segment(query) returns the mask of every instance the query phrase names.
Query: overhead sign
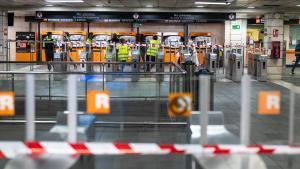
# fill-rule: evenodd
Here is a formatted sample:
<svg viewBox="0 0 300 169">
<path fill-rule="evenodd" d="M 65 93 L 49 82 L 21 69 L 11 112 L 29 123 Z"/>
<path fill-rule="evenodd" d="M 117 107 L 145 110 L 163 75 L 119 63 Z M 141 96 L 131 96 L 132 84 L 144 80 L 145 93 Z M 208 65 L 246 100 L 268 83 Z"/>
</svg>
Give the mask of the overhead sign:
<svg viewBox="0 0 300 169">
<path fill-rule="evenodd" d="M 110 96 L 108 91 L 88 91 L 87 98 L 87 113 L 92 114 L 109 114 L 110 112 Z"/>
<path fill-rule="evenodd" d="M 171 93 L 168 98 L 168 114 L 170 117 L 181 116 L 187 117 L 191 115 L 192 111 L 192 94 L 190 93 Z"/>
<path fill-rule="evenodd" d="M 280 114 L 281 108 L 281 93 L 278 91 L 263 91 L 259 93 L 258 98 L 258 114 L 265 115 L 276 115 Z"/>
<path fill-rule="evenodd" d="M 202 13 L 198 12 L 190 13 L 162 12 L 143 12 L 139 13 L 135 12 L 94 12 L 90 11 L 86 12 L 78 11 L 79 12 L 65 11 L 37 11 L 35 16 L 39 21 L 52 22 L 135 22 L 133 21 L 140 22 L 154 21 L 173 22 L 196 22 L 211 21 L 215 21 L 236 20 L 236 13 Z"/>
<path fill-rule="evenodd" d="M 232 29 L 235 30 L 240 30 L 241 29 L 241 25 L 235 24 L 237 25 L 232 25 Z"/>
<path fill-rule="evenodd" d="M 12 92 L 0 92 L 0 116 L 11 116 L 15 115 L 15 100 L 14 93 Z"/>
</svg>

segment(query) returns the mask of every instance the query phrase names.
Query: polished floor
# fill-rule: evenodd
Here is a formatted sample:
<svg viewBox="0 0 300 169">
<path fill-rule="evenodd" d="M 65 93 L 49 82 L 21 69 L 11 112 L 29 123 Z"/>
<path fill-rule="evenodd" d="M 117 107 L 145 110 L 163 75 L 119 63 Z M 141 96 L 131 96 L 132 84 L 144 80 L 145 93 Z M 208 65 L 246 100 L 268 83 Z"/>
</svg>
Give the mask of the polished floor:
<svg viewBox="0 0 300 169">
<path fill-rule="evenodd" d="M 175 125 L 135 124 L 129 124 L 121 125 L 118 123 L 100 123 L 104 122 L 186 122 L 186 119 L 169 119 L 166 113 L 166 100 L 162 98 L 159 102 L 152 99 L 125 99 L 120 98 L 112 100 L 112 114 L 105 116 L 98 116 L 97 119 L 96 135 L 92 140 L 103 142 L 144 142 L 167 143 L 189 143 L 190 134 L 186 125 L 181 124 Z M 277 83 L 270 82 L 262 82 L 252 81 L 251 112 L 251 144 L 287 144 L 288 140 L 289 108 L 289 89 Z M 186 156 L 162 156 L 140 157 L 136 156 L 120 157 L 102 156 L 104 157 L 96 157 L 96 169 L 141 168 L 157 168 L 155 169 L 169 168 L 176 169 L 189 168 Z M 215 89 L 214 98 L 214 110 L 222 111 L 224 115 L 226 128 L 235 135 L 239 136 L 240 122 L 240 96 L 241 94 L 240 83 L 219 81 L 214 84 Z M 282 113 L 277 116 L 262 116 L 256 114 L 257 108 L 257 93 L 264 90 L 277 90 L 281 91 L 282 97 Z M 65 99 L 57 99 L 49 102 L 47 99 L 37 99 L 37 117 L 41 120 L 55 120 L 57 111 L 63 111 L 67 108 Z M 279 156 L 261 156 L 269 169 L 288 169 L 290 165 L 290 161 L 294 163 L 291 169 L 295 169 L 300 166 L 299 157 Z M 23 140 L 24 136 L 24 124 L 14 124 L 0 123 L 0 140 Z M 300 72 L 298 69 L 295 75 L 289 75 L 287 70 L 282 81 L 298 85 L 300 82 Z M 37 131 L 37 137 L 40 138 L 55 124 L 38 124 Z M 144 94 L 151 96 L 157 96 L 149 91 L 151 84 L 146 82 L 136 89 L 144 91 L 138 92 L 141 97 Z M 23 117 L 24 109 L 24 102 L 22 98 L 17 99 L 17 118 Z M 127 95 L 129 83 L 126 85 L 122 84 L 116 89 L 111 90 L 122 91 Z M 295 142 L 300 144 L 300 132 L 296 126 L 295 135 Z M 168 85 L 162 83 L 161 88 L 165 96 L 168 91 Z M 79 101 L 79 110 L 84 111 L 85 107 L 84 101 Z M 300 124 L 300 116 L 296 111 L 295 124 Z M 300 110 L 300 105 L 296 104 L 295 110 Z M 19 84 L 15 90 L 23 90 Z M 48 92 L 40 89 L 39 93 Z M 300 95 L 297 95 L 296 101 L 300 99 Z M 129 160 L 134 162 L 128 164 Z M 152 85 L 153 90 L 156 87 Z M 57 89 L 62 91 L 64 89 Z"/>
</svg>

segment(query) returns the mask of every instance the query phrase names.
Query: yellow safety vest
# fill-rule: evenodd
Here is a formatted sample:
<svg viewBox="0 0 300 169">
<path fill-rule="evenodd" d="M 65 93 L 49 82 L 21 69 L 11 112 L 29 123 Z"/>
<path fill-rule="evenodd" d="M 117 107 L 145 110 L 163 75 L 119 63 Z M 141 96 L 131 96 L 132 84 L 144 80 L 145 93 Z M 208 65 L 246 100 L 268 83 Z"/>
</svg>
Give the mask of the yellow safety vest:
<svg viewBox="0 0 300 169">
<path fill-rule="evenodd" d="M 119 61 L 127 61 L 128 59 L 128 52 L 129 54 L 128 49 L 129 49 L 127 45 L 121 45 L 120 47 L 119 45 L 118 57 Z"/>
<path fill-rule="evenodd" d="M 91 38 L 87 38 L 86 43 L 87 44 L 92 44 L 92 39 Z"/>
<path fill-rule="evenodd" d="M 159 45 L 159 41 L 157 40 L 151 40 L 150 43 L 150 45 L 147 51 L 147 55 L 156 57 L 158 53 Z"/>
</svg>

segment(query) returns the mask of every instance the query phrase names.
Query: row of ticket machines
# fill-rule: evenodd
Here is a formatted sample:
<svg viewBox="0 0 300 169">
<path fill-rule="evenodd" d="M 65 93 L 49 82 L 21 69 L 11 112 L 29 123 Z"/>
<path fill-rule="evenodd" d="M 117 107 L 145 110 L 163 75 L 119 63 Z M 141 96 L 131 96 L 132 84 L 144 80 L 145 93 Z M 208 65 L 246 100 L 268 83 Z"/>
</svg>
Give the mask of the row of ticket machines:
<svg viewBox="0 0 300 169">
<path fill-rule="evenodd" d="M 155 35 L 158 36 L 158 40 L 160 40 L 164 46 L 164 51 L 165 55 L 164 60 L 166 62 L 177 62 L 176 53 L 179 47 L 183 42 L 184 32 L 141 32 L 145 36 L 146 42 L 150 43 L 149 42 Z M 37 39 L 37 33 L 33 32 L 16 32 L 16 61 L 37 61 L 37 50 L 38 44 L 36 43 Z M 105 61 L 107 43 L 111 38 L 112 33 L 104 32 L 93 32 L 92 45 L 92 52 L 91 61 L 98 62 Z M 73 32 L 69 32 L 71 45 L 71 49 L 69 55 L 73 61 L 80 61 L 80 53 L 86 50 L 85 48 L 85 44 L 87 36 L 87 33 L 83 31 L 75 31 Z M 211 33 L 203 32 L 191 32 L 189 37 L 192 42 L 197 46 L 199 56 L 200 64 L 204 62 L 204 53 L 205 49 L 211 45 Z M 60 31 L 49 31 L 52 32 L 52 38 L 55 42 L 55 48 L 56 52 L 64 51 L 63 46 L 63 36 L 64 32 Z M 127 44 L 132 45 L 136 44 L 136 32 L 116 32 L 117 36 L 120 40 L 122 38 L 126 40 Z M 45 51 L 43 48 L 42 55 L 42 61 L 45 61 Z M 47 35 L 47 31 L 41 34 L 44 41 Z"/>
</svg>

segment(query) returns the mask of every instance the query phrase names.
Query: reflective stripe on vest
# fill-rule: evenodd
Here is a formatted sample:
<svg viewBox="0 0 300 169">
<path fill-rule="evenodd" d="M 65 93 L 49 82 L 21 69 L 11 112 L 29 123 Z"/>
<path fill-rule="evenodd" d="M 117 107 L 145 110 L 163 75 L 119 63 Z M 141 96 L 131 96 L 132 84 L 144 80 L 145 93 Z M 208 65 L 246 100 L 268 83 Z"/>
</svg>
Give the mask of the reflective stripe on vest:
<svg viewBox="0 0 300 169">
<path fill-rule="evenodd" d="M 158 53 L 159 43 L 159 41 L 157 40 L 151 40 L 150 43 L 150 45 L 147 51 L 147 55 L 151 56 L 155 56 L 156 57 Z"/>
<path fill-rule="evenodd" d="M 128 46 L 126 45 L 122 45 L 119 47 L 118 56 L 119 60 L 127 60 L 128 58 Z"/>
</svg>

